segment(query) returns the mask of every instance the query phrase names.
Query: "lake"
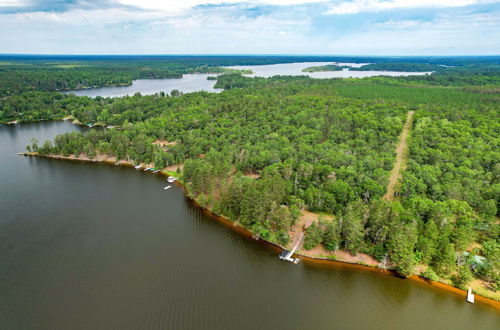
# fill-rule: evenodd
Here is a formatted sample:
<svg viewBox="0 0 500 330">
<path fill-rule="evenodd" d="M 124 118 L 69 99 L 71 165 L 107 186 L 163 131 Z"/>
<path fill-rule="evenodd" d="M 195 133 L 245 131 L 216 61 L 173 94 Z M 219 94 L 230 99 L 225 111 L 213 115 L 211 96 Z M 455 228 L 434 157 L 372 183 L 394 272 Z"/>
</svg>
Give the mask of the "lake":
<svg viewBox="0 0 500 330">
<path fill-rule="evenodd" d="M 78 90 L 63 92 L 68 94 L 70 93 L 79 96 L 85 96 L 94 97 L 98 96 L 107 97 L 116 97 L 129 95 L 133 95 L 138 92 L 144 95 L 149 95 L 161 92 L 170 93 L 174 88 L 184 93 L 201 91 L 214 92 L 219 92 L 221 91 L 213 88 L 216 82 L 215 80 L 207 80 L 207 76 L 215 76 L 212 74 L 186 74 L 181 78 L 157 79 L 142 79 L 134 80 L 130 86 L 108 87 L 93 88 Z"/>
<path fill-rule="evenodd" d="M 429 72 L 406 72 L 384 71 L 352 71 L 346 69 L 342 71 L 316 72 L 302 72 L 302 69 L 313 66 L 322 66 L 332 64 L 332 62 L 306 62 L 302 63 L 292 63 L 268 65 L 244 66 L 231 66 L 228 68 L 241 69 L 251 69 L 254 73 L 247 76 L 270 77 L 277 75 L 306 75 L 312 78 L 318 78 L 322 79 L 329 78 L 360 78 L 383 75 L 386 76 L 398 76 L 421 75 L 429 74 Z M 340 66 L 347 65 L 356 68 L 369 63 L 334 63 Z"/>
<path fill-rule="evenodd" d="M 213 88 L 216 82 L 215 80 L 207 80 L 207 76 L 216 76 L 213 74 L 186 74 L 182 78 L 172 79 L 144 79 L 134 80 L 130 86 L 94 88 L 70 91 L 63 92 L 74 94 L 78 96 L 85 96 L 94 97 L 98 96 L 107 97 L 116 97 L 129 95 L 133 95 L 138 92 L 144 95 L 149 95 L 161 92 L 170 93 L 174 88 L 184 93 L 201 91 L 214 92 L 218 92 L 222 91 Z M 313 78 L 360 78 L 380 75 L 393 76 L 422 75 L 429 74 L 424 72 L 401 72 L 379 71 L 341 71 L 306 73 L 301 70 L 310 66 L 320 66 L 333 63 L 331 62 L 309 62 L 305 63 L 295 63 L 264 65 L 244 66 L 231 66 L 227 68 L 246 69 L 254 70 L 254 74 L 246 75 L 252 77 L 256 76 L 263 77 L 269 77 L 277 75 L 307 75 Z M 358 63 L 339 63 L 339 65 L 348 65 L 354 67 L 358 67 L 362 65 Z"/>
<path fill-rule="evenodd" d="M 59 133 L 85 129 L 65 121 L 6 125 L 0 127 L 0 313 L 0 329 L 293 329 L 483 329 L 499 329 L 500 312 L 480 303 L 468 304 L 462 298 L 426 285 L 385 275 L 332 265 L 326 266 L 301 262 L 296 265 L 280 261 L 275 250 L 239 234 L 193 207 L 179 187 L 163 190 L 166 179 L 129 168 L 100 164 L 75 162 L 18 156 L 33 136 L 43 141 Z"/>
</svg>

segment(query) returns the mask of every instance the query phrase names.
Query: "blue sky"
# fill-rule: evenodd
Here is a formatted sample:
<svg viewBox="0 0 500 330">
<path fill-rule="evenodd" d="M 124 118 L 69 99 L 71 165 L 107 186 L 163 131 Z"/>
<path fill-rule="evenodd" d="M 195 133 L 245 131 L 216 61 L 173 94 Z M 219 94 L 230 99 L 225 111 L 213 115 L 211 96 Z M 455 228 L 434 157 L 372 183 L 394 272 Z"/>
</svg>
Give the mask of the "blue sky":
<svg viewBox="0 0 500 330">
<path fill-rule="evenodd" d="M 162 0 L 0 0 L 0 53 L 71 54 L 309 54 L 356 55 L 500 55 L 500 0 L 270 0 L 243 1 L 239 0 Z"/>
</svg>

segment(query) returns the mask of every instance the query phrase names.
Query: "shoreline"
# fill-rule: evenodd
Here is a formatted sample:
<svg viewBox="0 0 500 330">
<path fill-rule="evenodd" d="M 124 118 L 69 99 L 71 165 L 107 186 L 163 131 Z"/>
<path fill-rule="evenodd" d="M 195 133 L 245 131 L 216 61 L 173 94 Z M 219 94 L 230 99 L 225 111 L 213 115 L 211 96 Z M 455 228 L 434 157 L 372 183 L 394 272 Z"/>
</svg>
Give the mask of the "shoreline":
<svg viewBox="0 0 500 330">
<path fill-rule="evenodd" d="M 188 196 L 187 191 L 184 185 L 181 181 L 177 180 L 174 184 L 182 188 L 185 194 L 185 198 L 206 215 L 218 222 L 230 228 L 237 233 L 262 244 L 276 251 L 277 255 L 286 248 L 272 242 L 259 238 L 257 239 L 253 238 L 253 233 L 236 222 L 215 213 L 209 209 L 201 206 L 194 198 Z M 367 272 L 376 273 L 383 275 L 402 278 L 391 269 L 381 269 L 377 267 L 343 260 L 335 260 L 324 257 L 315 257 L 309 256 L 299 253 L 294 253 L 294 256 L 298 257 L 306 263 L 323 266 L 350 269 L 354 269 Z M 86 157 L 77 158 L 73 155 L 68 156 L 54 155 L 41 155 L 36 152 L 19 152 L 18 155 L 33 157 L 38 157 L 51 159 L 98 163 L 105 163 L 113 165 L 117 165 L 115 156 L 101 155 L 93 159 Z M 417 283 L 426 284 L 437 290 L 450 292 L 462 298 L 466 304 L 467 291 L 442 282 L 434 281 L 415 274 L 405 278 Z M 500 312 L 500 301 L 474 293 L 476 299 L 475 300 Z M 128 160 L 120 160 L 117 164 L 134 168 L 133 162 Z M 165 176 L 171 175 L 168 170 L 162 169 L 158 174 Z M 147 167 L 151 164 L 145 164 L 140 164 Z"/>
</svg>

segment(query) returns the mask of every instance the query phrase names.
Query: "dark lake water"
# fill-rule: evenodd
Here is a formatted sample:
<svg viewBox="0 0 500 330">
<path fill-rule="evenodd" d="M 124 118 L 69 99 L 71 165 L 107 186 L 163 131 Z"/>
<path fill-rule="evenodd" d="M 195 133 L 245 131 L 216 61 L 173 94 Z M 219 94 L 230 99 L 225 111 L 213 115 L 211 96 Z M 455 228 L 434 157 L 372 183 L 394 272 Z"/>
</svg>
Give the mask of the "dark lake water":
<svg viewBox="0 0 500 330">
<path fill-rule="evenodd" d="M 128 95 L 133 95 L 139 91 L 143 96 L 158 93 L 161 91 L 168 93 L 175 89 L 185 93 L 201 91 L 214 92 L 220 92 L 220 90 L 212 88 L 215 84 L 215 80 L 207 80 L 207 76 L 216 76 L 213 74 L 186 74 L 182 78 L 176 79 L 144 79 L 134 80 L 131 86 L 94 88 L 64 92 L 74 94 L 78 96 L 85 96 L 94 97 L 98 96 L 107 97 L 116 97 Z M 306 63 L 295 63 L 264 65 L 244 66 L 232 66 L 228 68 L 245 69 L 250 69 L 255 72 L 249 76 L 269 77 L 277 75 L 307 75 L 313 78 L 360 78 L 380 75 L 393 76 L 422 75 L 428 74 L 424 72 L 401 72 L 379 71 L 352 71 L 346 70 L 342 71 L 322 72 L 306 73 L 301 70 L 307 67 L 333 64 L 330 62 L 308 62 Z M 358 67 L 363 64 L 351 63 L 339 63 L 339 65 L 348 65 L 354 67 Z"/>
<path fill-rule="evenodd" d="M 203 214 L 186 200 L 180 187 L 164 191 L 165 179 L 129 168 L 97 164 L 29 158 L 15 155 L 35 136 L 41 141 L 63 132 L 82 129 L 66 121 L 0 127 L 0 329 L 293 329 L 499 329 L 500 313 L 480 303 L 473 305 L 465 303 L 463 298 L 410 281 L 336 266 L 326 267 L 302 262 L 296 265 L 279 261 L 275 251 L 240 235 Z"/>
<path fill-rule="evenodd" d="M 207 77 L 215 75 L 211 74 L 185 74 L 182 78 L 172 79 L 142 79 L 134 80 L 130 86 L 110 87 L 106 87 L 86 89 L 64 92 L 77 95 L 78 96 L 85 96 L 94 97 L 98 96 L 107 97 L 116 97 L 128 95 L 133 95 L 138 92 L 144 95 L 151 95 L 162 91 L 168 94 L 173 90 L 176 89 L 184 93 L 197 92 L 197 91 L 218 92 L 221 91 L 213 88 L 216 82 L 215 80 L 208 80 Z"/>
</svg>

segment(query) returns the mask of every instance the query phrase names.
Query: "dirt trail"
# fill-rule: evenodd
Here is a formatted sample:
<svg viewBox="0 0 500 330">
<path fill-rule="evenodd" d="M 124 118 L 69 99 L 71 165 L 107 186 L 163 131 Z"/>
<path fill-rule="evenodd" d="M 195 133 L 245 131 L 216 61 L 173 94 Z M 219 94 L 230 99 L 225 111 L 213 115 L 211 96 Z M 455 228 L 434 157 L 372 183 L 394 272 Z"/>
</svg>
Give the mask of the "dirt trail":
<svg viewBox="0 0 500 330">
<path fill-rule="evenodd" d="M 306 210 L 301 210 L 302 214 L 300 218 L 296 221 L 295 225 L 290 228 L 289 230 L 290 242 L 288 243 L 287 248 L 290 249 L 294 246 L 299 238 L 301 233 L 304 232 L 304 229 L 310 226 L 313 222 L 318 220 L 319 214 L 311 212 Z"/>
<path fill-rule="evenodd" d="M 384 199 L 391 201 L 394 199 L 395 188 L 399 178 L 401 178 L 402 174 L 402 170 L 404 170 L 407 164 L 407 139 L 411 126 L 413 118 L 414 111 L 409 111 L 407 115 L 407 119 L 401 134 L 399 143 L 396 150 L 396 161 L 390 175 L 389 181 L 386 194 L 384 195 Z"/>
</svg>

